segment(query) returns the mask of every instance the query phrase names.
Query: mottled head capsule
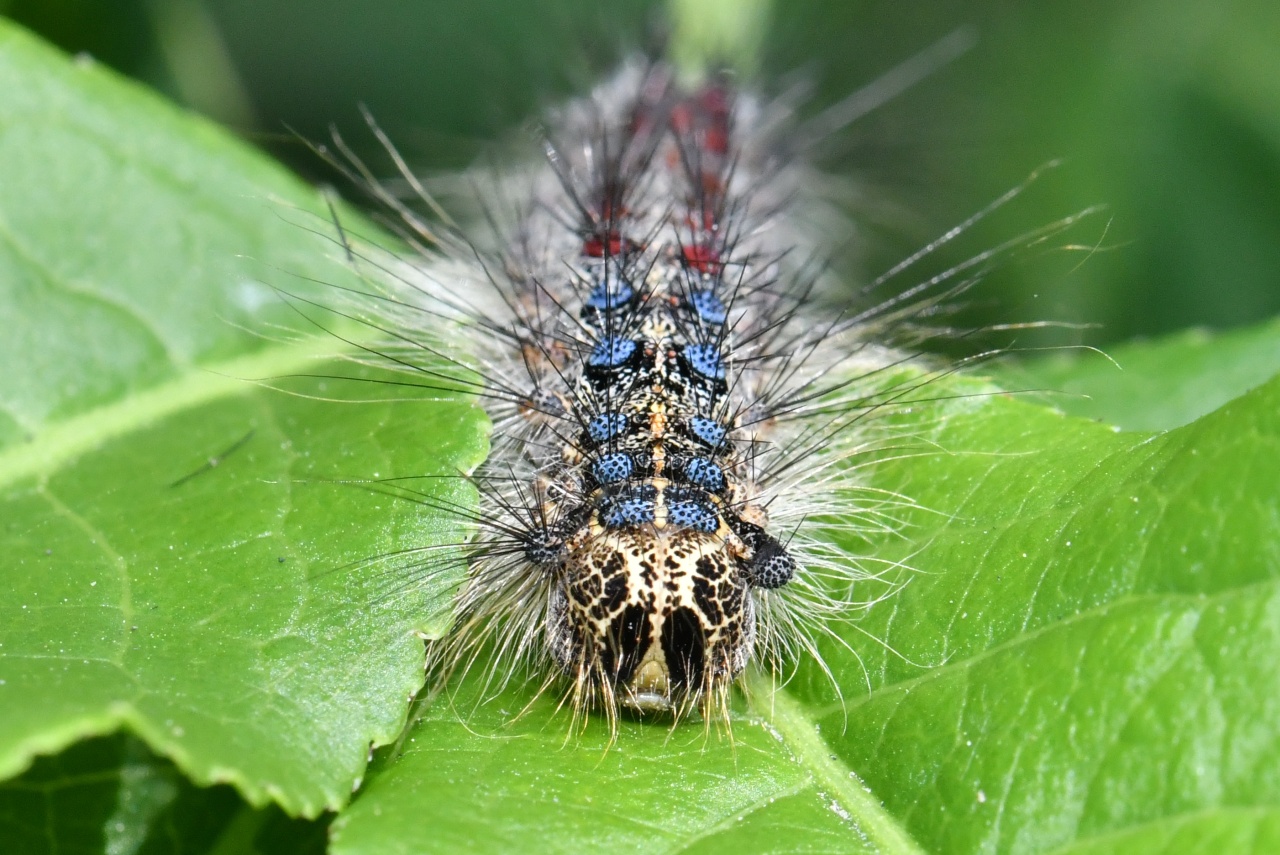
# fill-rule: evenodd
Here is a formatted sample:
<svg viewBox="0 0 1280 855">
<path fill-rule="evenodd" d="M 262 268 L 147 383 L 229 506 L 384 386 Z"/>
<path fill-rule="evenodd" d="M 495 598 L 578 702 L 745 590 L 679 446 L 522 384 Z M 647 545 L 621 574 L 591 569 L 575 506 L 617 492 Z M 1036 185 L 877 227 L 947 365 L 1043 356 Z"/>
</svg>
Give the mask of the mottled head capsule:
<svg viewBox="0 0 1280 855">
<path fill-rule="evenodd" d="M 756 636 L 756 617 L 751 588 L 778 588 L 792 577 L 796 565 L 783 546 L 756 526 L 726 522 L 724 512 L 696 487 L 668 485 L 659 489 L 634 487 L 606 495 L 590 524 L 567 545 L 548 620 L 550 647 L 564 672 L 578 683 L 639 712 L 680 711 L 701 699 L 723 697 L 723 691 L 745 668 L 752 655 Z"/>
</svg>

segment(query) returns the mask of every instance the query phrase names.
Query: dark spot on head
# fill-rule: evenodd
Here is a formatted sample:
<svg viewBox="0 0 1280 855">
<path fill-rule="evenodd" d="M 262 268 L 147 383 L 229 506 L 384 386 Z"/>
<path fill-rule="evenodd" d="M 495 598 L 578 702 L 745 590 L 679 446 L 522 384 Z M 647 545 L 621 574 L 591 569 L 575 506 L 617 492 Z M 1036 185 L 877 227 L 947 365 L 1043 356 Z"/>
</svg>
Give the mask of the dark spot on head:
<svg viewBox="0 0 1280 855">
<path fill-rule="evenodd" d="M 574 579 L 569 588 L 569 592 L 575 602 L 585 608 L 590 609 L 599 600 L 601 592 L 601 580 L 596 574 L 584 574 Z"/>
<path fill-rule="evenodd" d="M 720 626 L 724 621 L 725 617 L 724 612 L 720 605 L 712 582 L 700 575 L 692 578 L 694 599 L 710 626 Z"/>
<path fill-rule="evenodd" d="M 626 600 L 628 589 L 626 576 L 619 572 L 606 575 L 601 595 L 601 603 L 606 612 L 614 612 Z"/>
<path fill-rule="evenodd" d="M 686 607 L 680 607 L 666 618 L 662 626 L 661 643 L 672 686 L 688 689 L 702 688 L 704 682 L 705 640 L 702 626 L 696 614 Z"/>
<path fill-rule="evenodd" d="M 721 562 L 716 560 L 710 555 L 703 555 L 697 561 L 695 566 L 699 577 L 711 580 L 717 580 L 725 576 L 724 566 Z"/>
<path fill-rule="evenodd" d="M 630 680 L 646 648 L 650 632 L 650 619 L 644 609 L 637 605 L 630 605 L 611 622 L 605 644 L 601 654 L 601 666 L 606 676 L 619 683 L 625 683 Z"/>
</svg>

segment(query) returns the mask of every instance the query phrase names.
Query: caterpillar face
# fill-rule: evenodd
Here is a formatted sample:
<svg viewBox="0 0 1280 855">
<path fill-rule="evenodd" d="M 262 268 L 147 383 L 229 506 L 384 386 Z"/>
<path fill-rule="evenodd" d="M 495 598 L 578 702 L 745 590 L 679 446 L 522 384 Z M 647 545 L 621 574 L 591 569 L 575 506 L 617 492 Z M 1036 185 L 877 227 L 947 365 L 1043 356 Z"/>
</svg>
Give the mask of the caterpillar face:
<svg viewBox="0 0 1280 855">
<path fill-rule="evenodd" d="M 680 711 L 699 699 L 716 697 L 748 666 L 756 642 L 756 612 L 751 590 L 779 588 L 789 581 L 797 568 L 783 545 L 727 508 L 721 498 L 689 483 L 653 477 L 593 492 L 589 517 L 577 516 L 583 527 L 555 551 L 541 547 L 544 563 L 554 563 L 557 582 L 552 590 L 547 622 L 548 645 L 560 669 L 581 686 L 638 711 Z M 701 467 L 687 466 L 672 475 L 701 473 Z M 724 477 L 713 483 L 727 488 Z"/>
<path fill-rule="evenodd" d="M 630 708 L 644 711 L 677 709 L 691 698 L 715 692 L 738 676 L 751 658 L 755 639 L 755 617 L 741 539 L 729 532 L 706 533 L 666 525 L 649 524 L 645 529 L 591 533 L 569 554 L 553 597 L 548 624 L 550 646 L 560 667 L 571 677 L 586 680 Z"/>
</svg>

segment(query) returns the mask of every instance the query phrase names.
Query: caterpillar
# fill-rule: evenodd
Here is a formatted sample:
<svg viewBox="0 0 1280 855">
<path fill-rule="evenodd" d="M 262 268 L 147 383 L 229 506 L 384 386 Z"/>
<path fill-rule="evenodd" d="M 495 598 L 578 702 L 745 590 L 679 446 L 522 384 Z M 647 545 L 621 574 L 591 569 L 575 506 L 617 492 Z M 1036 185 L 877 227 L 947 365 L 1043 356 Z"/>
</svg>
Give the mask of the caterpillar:
<svg viewBox="0 0 1280 855">
<path fill-rule="evenodd" d="M 410 254 L 386 254 L 339 227 L 339 240 L 371 287 L 346 293 L 334 311 L 378 334 L 359 357 L 407 373 L 423 388 L 473 394 L 483 400 L 495 427 L 490 458 L 469 480 L 480 489 L 480 510 L 434 500 L 431 506 L 473 519 L 478 532 L 467 544 L 404 550 L 387 557 L 398 585 L 429 584 L 466 565 L 451 633 L 428 644 L 427 670 L 436 689 L 479 667 L 489 695 L 517 680 L 559 691 L 578 717 L 599 709 L 614 724 L 621 713 L 728 720 L 731 690 L 753 666 L 782 680 L 800 655 L 821 661 L 819 639 L 832 627 L 894 592 L 901 564 L 846 554 L 832 545 L 832 532 L 897 532 L 899 512 L 911 499 L 862 484 L 856 472 L 899 439 L 878 416 L 920 403 L 919 391 L 951 367 L 924 363 L 914 348 L 949 301 L 973 283 L 987 253 L 876 302 L 831 299 L 824 249 L 798 214 L 814 203 L 814 176 L 801 157 L 809 140 L 784 101 L 768 101 L 737 86 L 733 74 L 715 71 L 690 84 L 664 59 L 636 59 L 592 92 L 547 116 L 540 161 L 490 175 L 485 232 L 460 230 L 370 117 L 369 124 L 397 169 L 395 182 L 383 181 L 339 136 L 318 151 L 372 193 Z M 910 269 L 936 242 L 871 284 L 878 286 Z M 464 331 L 475 353 L 458 357 L 448 332 Z M 808 127 L 831 125 L 830 112 Z"/>
</svg>

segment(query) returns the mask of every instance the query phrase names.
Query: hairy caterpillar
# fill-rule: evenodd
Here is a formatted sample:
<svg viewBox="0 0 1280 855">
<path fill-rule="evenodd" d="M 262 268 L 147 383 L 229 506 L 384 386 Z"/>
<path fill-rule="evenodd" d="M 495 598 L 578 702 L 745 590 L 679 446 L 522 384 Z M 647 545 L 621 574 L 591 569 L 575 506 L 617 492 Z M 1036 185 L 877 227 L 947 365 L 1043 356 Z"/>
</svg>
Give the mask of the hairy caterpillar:
<svg viewBox="0 0 1280 855">
<path fill-rule="evenodd" d="M 461 548 L 468 566 L 452 633 L 429 646 L 428 668 L 436 685 L 480 665 L 493 692 L 517 678 L 562 689 L 574 712 L 700 714 L 709 720 L 727 716 L 730 688 L 752 664 L 779 675 L 802 653 L 818 657 L 817 635 L 894 590 L 873 556 L 845 556 L 829 544 L 832 530 L 895 531 L 896 511 L 910 499 L 862 486 L 853 472 L 899 438 L 876 429 L 877 416 L 915 403 L 940 369 L 906 368 L 950 300 L 970 286 L 998 247 L 879 301 L 825 305 L 822 249 L 796 217 L 814 181 L 800 157 L 814 128 L 832 125 L 833 113 L 798 131 L 788 108 L 737 89 L 730 74 L 710 74 L 688 85 L 662 60 L 636 60 L 591 94 L 549 116 L 542 162 L 493 175 L 487 239 L 460 232 L 372 122 L 399 173 L 398 185 L 384 182 L 338 138 L 323 153 L 373 193 L 416 256 L 400 259 L 341 234 L 342 243 L 371 286 L 331 308 L 379 333 L 379 342 L 363 346 L 367 359 L 409 373 L 420 386 L 481 396 L 496 426 L 491 458 L 472 478 L 481 491 L 477 536 Z M 456 570 L 457 549 L 435 547 L 387 556 L 399 585 L 428 582 Z M 456 356 L 443 330 L 466 330 L 476 355 Z M 936 243 L 890 270 L 875 286 L 909 271 Z M 905 81 L 938 61 L 936 56 L 902 72 Z"/>
</svg>

